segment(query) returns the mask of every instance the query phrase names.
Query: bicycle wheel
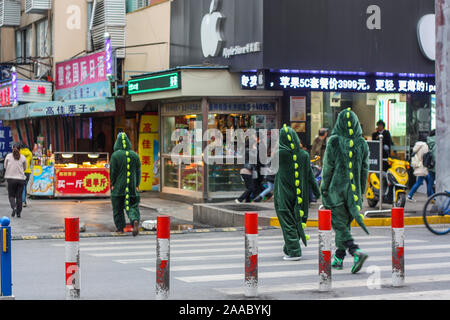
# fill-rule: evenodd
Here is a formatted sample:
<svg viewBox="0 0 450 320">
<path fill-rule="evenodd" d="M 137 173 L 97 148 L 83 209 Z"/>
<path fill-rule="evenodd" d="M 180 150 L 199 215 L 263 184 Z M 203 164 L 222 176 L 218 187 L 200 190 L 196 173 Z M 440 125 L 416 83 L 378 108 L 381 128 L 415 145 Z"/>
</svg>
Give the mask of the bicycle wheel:
<svg viewBox="0 0 450 320">
<path fill-rule="evenodd" d="M 424 207 L 423 214 L 423 219 L 426 227 L 433 233 L 439 235 L 444 235 L 450 232 L 450 193 L 442 192 L 433 195 L 429 197 Z"/>
</svg>

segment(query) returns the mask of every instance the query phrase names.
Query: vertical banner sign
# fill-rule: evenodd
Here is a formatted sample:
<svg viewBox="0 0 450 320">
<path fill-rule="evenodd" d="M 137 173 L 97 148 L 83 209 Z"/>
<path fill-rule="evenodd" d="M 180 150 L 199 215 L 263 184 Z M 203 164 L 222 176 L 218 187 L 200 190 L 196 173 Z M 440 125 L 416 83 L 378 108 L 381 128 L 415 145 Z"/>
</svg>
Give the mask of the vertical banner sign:
<svg viewBox="0 0 450 320">
<path fill-rule="evenodd" d="M 6 155 L 12 151 L 12 144 L 13 140 L 10 127 L 0 127 L 0 156 L 4 158 Z"/>
<path fill-rule="evenodd" d="M 11 82 L 12 86 L 12 105 L 15 106 L 18 104 L 17 87 L 17 75 L 16 70 L 13 66 L 12 71 L 12 78 Z"/>
<path fill-rule="evenodd" d="M 111 40 L 110 36 L 107 32 L 105 35 L 105 47 L 106 73 L 106 77 L 109 79 L 112 75 L 112 57 Z"/>
<path fill-rule="evenodd" d="M 158 161 L 159 145 L 158 137 L 159 125 L 159 120 L 157 115 L 142 115 L 140 123 L 139 146 L 139 154 L 141 162 L 141 180 L 140 189 L 144 191 L 150 191 L 148 190 L 159 191 L 159 165 Z"/>
</svg>

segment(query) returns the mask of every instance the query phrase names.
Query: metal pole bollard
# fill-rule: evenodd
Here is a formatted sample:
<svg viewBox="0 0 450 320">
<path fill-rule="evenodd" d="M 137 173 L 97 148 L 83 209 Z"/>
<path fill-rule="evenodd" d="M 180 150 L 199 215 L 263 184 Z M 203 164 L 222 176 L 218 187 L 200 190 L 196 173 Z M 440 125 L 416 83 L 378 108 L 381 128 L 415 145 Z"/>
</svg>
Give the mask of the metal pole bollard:
<svg viewBox="0 0 450 320">
<path fill-rule="evenodd" d="M 157 255 L 156 262 L 156 300 L 163 300 L 168 299 L 170 291 L 169 292 L 170 286 L 170 216 L 157 216 L 157 232 L 156 251 Z"/>
<path fill-rule="evenodd" d="M 65 217 L 65 254 L 66 258 L 65 267 L 66 293 L 66 300 L 74 300 L 80 298 L 80 263 L 79 240 L 79 217 Z"/>
<path fill-rule="evenodd" d="M 394 287 L 399 287 L 404 285 L 405 276 L 404 273 L 404 212 L 404 208 L 392 208 L 391 212 L 392 212 L 392 272 L 392 283 Z"/>
<path fill-rule="evenodd" d="M 379 154 L 380 152 L 379 159 L 380 168 L 379 183 L 380 188 L 379 193 L 379 210 L 381 211 L 383 206 L 382 206 L 384 194 L 383 189 L 383 135 L 381 134 L 378 136 L 379 140 Z"/>
<path fill-rule="evenodd" d="M 12 297 L 12 280 L 11 257 L 11 234 L 10 219 L 7 217 L 3 217 L 1 220 L 0 239 L 1 237 L 1 296 L 8 297 Z"/>
<path fill-rule="evenodd" d="M 332 236 L 331 231 L 331 210 L 319 210 L 319 264 L 319 291 L 330 291 L 332 288 L 331 255 Z"/>
<path fill-rule="evenodd" d="M 258 293 L 258 213 L 252 212 L 246 212 L 245 215 L 245 272 L 244 289 L 246 297 L 257 297 Z"/>
</svg>

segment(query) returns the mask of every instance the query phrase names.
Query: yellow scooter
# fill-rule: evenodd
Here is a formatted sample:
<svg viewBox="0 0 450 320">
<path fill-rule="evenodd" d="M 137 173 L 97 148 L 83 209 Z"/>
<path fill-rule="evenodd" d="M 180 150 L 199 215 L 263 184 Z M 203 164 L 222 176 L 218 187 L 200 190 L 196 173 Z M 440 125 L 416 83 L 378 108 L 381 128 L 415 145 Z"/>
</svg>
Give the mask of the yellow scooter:
<svg viewBox="0 0 450 320">
<path fill-rule="evenodd" d="M 409 177 L 408 174 L 407 169 L 409 169 L 409 162 L 392 158 L 388 158 L 388 164 L 390 167 L 387 172 L 383 172 L 383 203 L 391 204 L 395 207 L 404 207 L 406 202 L 406 191 Z M 380 197 L 380 183 L 378 175 L 375 173 L 370 173 L 368 180 L 368 187 L 366 193 L 366 198 L 370 207 L 376 207 Z"/>
</svg>

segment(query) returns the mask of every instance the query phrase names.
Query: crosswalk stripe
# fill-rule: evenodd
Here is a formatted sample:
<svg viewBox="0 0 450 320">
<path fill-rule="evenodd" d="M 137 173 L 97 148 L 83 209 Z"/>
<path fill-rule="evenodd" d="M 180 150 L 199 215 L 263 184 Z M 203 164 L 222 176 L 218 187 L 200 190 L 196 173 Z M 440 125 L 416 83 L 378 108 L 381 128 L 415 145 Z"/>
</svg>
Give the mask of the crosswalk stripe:
<svg viewBox="0 0 450 320">
<path fill-rule="evenodd" d="M 265 294 L 285 292 L 290 292 L 294 291 L 297 292 L 314 290 L 318 290 L 318 281 L 314 282 L 302 283 L 295 283 L 280 285 L 262 285 L 258 287 L 258 294 Z M 439 282 L 450 281 L 450 274 L 441 275 L 409 276 L 405 277 L 405 284 L 410 285 L 424 283 Z M 368 287 L 367 279 L 363 279 L 361 280 L 333 280 L 332 285 L 334 289 L 364 287 Z M 244 289 L 241 285 L 240 287 L 224 288 L 215 288 L 215 290 L 227 295 L 239 295 L 244 294 Z M 392 285 L 392 278 L 383 278 L 381 281 L 381 285 L 387 286 Z"/>
<path fill-rule="evenodd" d="M 242 273 L 226 274 L 205 275 L 199 276 L 192 276 L 176 277 L 176 279 L 185 282 L 191 283 L 220 281 L 241 280 L 243 279 L 243 271 Z M 273 272 L 258 272 L 258 279 L 266 279 L 281 278 L 294 277 L 309 276 L 318 274 L 318 270 L 307 269 L 309 270 L 296 270 L 282 271 L 278 270 Z M 450 262 L 442 262 L 437 265 L 435 263 L 417 264 L 411 264 L 404 268 L 407 270 L 421 270 L 433 268 L 439 268 L 450 267 Z M 378 266 L 380 271 L 386 271 L 391 270 L 392 266 Z"/>
<path fill-rule="evenodd" d="M 219 247 L 244 246 L 244 239 L 237 241 L 214 243 L 207 242 L 195 244 L 189 244 L 171 243 L 171 249 L 184 248 L 207 247 Z M 124 246 L 112 247 L 95 247 L 81 248 L 81 252 L 98 251 L 110 251 L 149 249 L 155 249 L 156 243 L 155 241 L 152 245 L 140 245 L 140 244 Z M 383 242 L 377 241 L 362 241 L 356 242 L 362 246 L 375 245 L 382 245 L 389 246 L 391 243 L 383 240 Z M 274 240 L 270 240 L 258 239 L 258 245 L 271 244 L 276 244 L 283 245 L 284 241 L 281 239 Z M 416 243 L 425 243 L 428 241 L 422 240 L 405 240 L 405 244 Z M 317 245 L 318 241 L 316 240 L 311 240 L 307 242 L 310 245 Z"/>
<path fill-rule="evenodd" d="M 336 298 L 329 298 L 335 300 L 393 300 L 398 299 L 402 300 L 407 299 L 411 299 L 414 297 L 418 298 L 422 297 L 426 300 L 450 300 L 450 290 L 429 290 L 427 291 L 412 291 L 397 293 L 385 294 L 387 293 L 381 294 L 368 295 L 360 296 L 356 296 Z"/>
<path fill-rule="evenodd" d="M 96 253 L 91 253 L 90 256 L 101 257 L 112 257 L 147 256 L 155 256 L 155 250 L 150 251 L 140 251 L 118 252 Z M 178 250 L 171 250 L 171 254 L 180 254 L 203 253 L 211 253 L 220 252 L 222 253 L 245 250 L 243 247 L 237 247 L 233 248 L 204 249 Z M 405 245 L 405 250 L 417 250 L 424 249 L 428 250 L 437 249 L 450 249 L 450 244 L 446 245 L 423 245 L 411 246 Z M 380 248 L 363 248 L 364 251 L 369 252 L 382 252 L 387 251 L 387 252 L 392 250 L 390 246 L 385 246 Z M 268 246 L 262 247 L 259 249 L 263 250 L 280 249 L 280 245 L 275 246 Z M 308 246 L 310 247 L 303 248 L 302 251 L 307 252 L 313 250 L 317 250 L 317 246 Z"/>
<path fill-rule="evenodd" d="M 134 244 L 132 245 L 145 244 L 156 244 L 156 239 L 148 240 L 137 240 L 131 239 L 128 241 L 83 241 L 83 238 L 79 244 L 81 248 L 84 247 L 91 247 L 98 246 L 98 247 L 118 245 L 127 245 Z M 171 239 L 170 242 L 173 243 L 192 243 L 206 241 L 210 243 L 225 241 L 239 241 L 239 237 L 220 237 L 216 238 L 200 238 L 178 239 Z M 362 236 L 360 237 L 354 237 L 355 242 L 359 242 L 367 240 L 380 239 L 391 239 L 391 237 L 385 236 Z M 271 236 L 259 235 L 259 240 L 276 239 L 283 240 L 282 235 Z M 311 238 L 309 242 L 313 241 L 317 241 L 317 232 L 313 233 L 310 233 Z M 51 246 L 57 247 L 61 247 L 65 246 L 65 243 L 56 243 Z M 244 239 L 244 236 L 242 235 L 241 239 Z"/>
<path fill-rule="evenodd" d="M 171 272 L 190 271 L 213 270 L 226 269 L 239 269 L 244 267 L 243 262 L 237 263 L 200 264 L 195 264 L 176 266 L 171 265 L 170 270 Z M 318 260 L 311 255 L 305 257 L 312 258 L 308 260 L 302 260 L 295 262 L 288 262 L 281 260 L 281 255 L 279 261 L 258 262 L 258 268 L 271 267 L 275 267 L 279 266 L 286 267 L 310 265 L 318 265 Z M 406 269 L 409 270 L 411 265 L 409 264 L 411 260 L 418 259 L 422 259 L 441 258 L 450 257 L 450 253 L 428 253 L 424 254 L 420 253 L 421 254 L 409 254 L 405 256 Z M 393 258 L 390 256 L 370 256 L 367 263 L 378 262 L 390 262 Z M 154 267 L 142 267 L 142 269 L 150 272 L 154 272 L 156 271 Z M 240 258 L 245 259 L 241 254 Z"/>
<path fill-rule="evenodd" d="M 201 261 L 222 260 L 225 256 L 227 260 L 228 259 L 244 259 L 244 254 L 232 254 L 224 256 L 223 253 L 219 255 L 213 255 L 191 256 L 184 257 L 180 256 L 176 257 L 171 257 L 170 260 L 171 262 L 176 261 L 184 261 L 182 262 L 191 261 Z M 112 260 L 115 262 L 123 264 L 132 264 L 151 263 L 155 263 L 155 257 L 151 258 L 125 259 Z M 257 255 L 261 258 L 282 257 L 281 249 L 279 253 L 264 253 Z"/>
</svg>

